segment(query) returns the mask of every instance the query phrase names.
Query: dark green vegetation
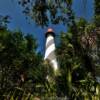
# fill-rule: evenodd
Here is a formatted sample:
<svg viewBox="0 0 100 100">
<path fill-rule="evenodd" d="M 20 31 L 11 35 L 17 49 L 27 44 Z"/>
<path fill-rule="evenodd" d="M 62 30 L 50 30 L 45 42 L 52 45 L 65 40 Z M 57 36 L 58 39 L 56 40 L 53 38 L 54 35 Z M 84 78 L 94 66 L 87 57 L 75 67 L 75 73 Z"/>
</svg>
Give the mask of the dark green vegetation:
<svg viewBox="0 0 100 100">
<path fill-rule="evenodd" d="M 96 19 L 97 16 L 99 16 L 99 11 L 96 9 L 99 9 L 99 6 L 96 0 L 95 5 L 96 3 L 95 9 L 95 20 L 93 23 L 89 23 L 85 21 L 85 20 L 81 18 L 76 23 L 75 17 L 71 8 L 72 2 L 71 0 L 53 0 L 54 2 L 50 2 L 50 0 L 48 0 L 48 4 L 52 5 L 50 9 L 47 6 L 47 2 L 44 0 L 33 0 L 35 2 L 39 2 L 34 5 L 34 7 L 33 12 L 37 13 L 37 16 L 34 16 L 36 23 L 43 26 L 47 25 L 48 21 L 49 20 L 43 20 L 48 18 L 45 12 L 47 8 L 50 12 L 52 17 L 51 18 L 51 22 L 55 24 L 59 23 L 60 20 L 66 22 L 64 23 L 68 25 L 68 32 L 66 33 L 61 32 L 60 40 L 60 44 L 58 45 L 56 53 L 57 53 L 57 58 L 59 62 L 59 68 L 58 75 L 56 76 L 55 77 L 52 69 L 48 63 L 43 61 L 43 56 L 39 54 L 36 53 L 36 47 L 37 49 L 36 40 L 32 37 L 34 36 L 28 35 L 24 36 L 21 32 L 12 32 L 8 30 L 7 31 L 7 26 L 6 22 L 8 22 L 8 17 L 2 17 L 2 19 L 0 25 L 0 100 L 36 100 L 35 98 L 46 100 L 50 99 L 53 100 L 57 100 L 57 97 L 62 97 L 62 100 L 65 98 L 68 98 L 72 100 L 99 100 L 100 98 L 100 85 L 96 80 L 96 76 L 99 76 L 99 71 L 96 69 L 100 69 L 100 40 L 99 42 L 100 34 L 100 28 L 98 19 Z M 61 9 L 62 13 L 64 11 L 66 19 L 62 16 L 59 17 L 60 19 L 56 19 L 58 18 L 57 13 L 56 14 L 57 9 Z M 25 2 L 29 0 L 22 0 L 23 2 L 21 2 L 24 7 L 26 7 L 27 3 L 29 3 L 33 1 Z M 65 7 L 64 8 L 59 4 L 64 4 L 62 3 L 66 3 Z M 52 4 L 54 3 L 56 2 L 56 7 Z M 41 18 L 41 20 L 37 20 L 36 18 Z M 47 75 L 49 75 L 49 79 L 47 79 Z M 56 11 L 54 13 L 51 11 Z M 51 9 L 55 9 L 56 10 L 51 10 Z M 57 21 L 57 23 L 53 22 Z"/>
<path fill-rule="evenodd" d="M 98 27 L 100 27 L 100 1 L 99 0 L 95 0 L 95 22 Z"/>
</svg>

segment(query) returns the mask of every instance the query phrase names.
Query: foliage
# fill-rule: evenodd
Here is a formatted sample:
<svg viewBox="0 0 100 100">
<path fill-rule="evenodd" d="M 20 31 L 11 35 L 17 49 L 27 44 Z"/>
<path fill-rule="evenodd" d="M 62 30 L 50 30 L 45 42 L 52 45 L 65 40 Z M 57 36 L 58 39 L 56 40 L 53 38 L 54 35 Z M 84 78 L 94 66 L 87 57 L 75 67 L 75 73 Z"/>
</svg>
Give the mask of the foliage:
<svg viewBox="0 0 100 100">
<path fill-rule="evenodd" d="M 41 99 L 39 98 L 46 100 L 50 97 L 54 99 L 55 100 L 58 98 L 69 98 L 78 100 L 79 99 L 85 100 L 86 98 L 90 99 L 99 98 L 100 87 L 93 77 L 91 72 L 88 72 L 83 62 L 75 52 L 74 47 L 72 43 L 72 33 L 69 31 L 67 34 L 63 33 L 61 35 L 61 42 L 57 50 L 57 53 L 60 67 L 58 76 L 54 76 L 53 70 L 50 66 L 47 61 L 45 63 L 43 60 L 41 55 L 36 53 L 35 52 L 37 45 L 36 47 L 36 42 L 32 37 L 31 35 L 24 36 L 21 32 L 12 32 L 6 29 L 2 29 L 4 30 L 0 30 L 0 81 L 0 99 L 3 100 L 16 100 L 14 99 L 22 100 L 26 100 Z M 86 24 L 85 27 L 87 28 Z"/>
<path fill-rule="evenodd" d="M 24 36 L 23 35 L 21 32 L 14 32 L 14 33 L 9 31 L 5 29 L 1 30 L 0 31 L 0 64 L 0 96 L 1 99 L 3 95 L 6 95 L 6 93 L 10 93 L 11 91 L 11 95 L 14 91 L 18 91 L 15 89 L 20 88 L 25 92 L 26 91 L 32 92 L 35 88 L 36 90 L 35 86 L 41 81 L 41 77 L 46 74 L 44 73 L 40 73 L 39 75 L 39 71 L 41 71 L 43 65 L 41 65 L 42 61 L 41 55 L 35 53 L 36 48 L 35 41 L 30 35 Z M 31 85 L 28 85 L 29 84 Z M 19 89 L 18 90 L 19 92 Z"/>
<path fill-rule="evenodd" d="M 59 64 L 60 64 L 60 69 L 59 69 L 61 74 L 58 76 L 57 81 L 58 87 L 58 91 L 60 96 L 68 96 L 70 99 L 75 100 L 73 99 L 77 100 L 81 99 L 82 100 L 93 100 L 94 98 L 99 99 L 99 93 L 97 97 L 96 96 L 96 88 L 98 85 L 94 77 L 95 71 L 95 69 L 97 62 L 96 58 L 93 56 L 99 56 L 96 52 L 95 50 L 97 49 L 97 43 L 95 38 L 94 37 L 94 33 L 96 38 L 97 35 L 96 35 L 93 30 L 95 29 L 95 25 L 93 24 L 85 23 L 87 22 L 83 19 L 80 19 L 80 20 L 77 24 L 79 35 L 77 37 L 77 41 L 80 45 L 84 52 L 82 52 L 80 51 L 80 47 L 78 51 L 79 53 L 81 52 L 81 55 L 76 53 L 75 50 L 72 38 L 73 36 L 71 35 L 73 35 L 70 31 L 66 34 L 67 33 L 62 33 L 61 36 L 61 42 L 60 46 L 59 46 L 57 51 Z M 94 63 L 91 67 L 86 65 L 90 65 L 88 64 L 92 62 L 84 62 L 84 55 L 92 59 L 89 60 L 92 61 Z M 83 43 L 83 37 L 88 37 L 87 41 L 86 38 Z M 91 40 L 92 43 L 89 42 L 89 39 L 93 38 L 92 39 L 94 40 Z M 94 68 L 92 72 L 92 66 L 95 67 Z M 86 60 L 88 59 L 86 58 L 85 58 Z M 89 69 L 86 68 L 88 67 Z M 87 45 L 88 42 L 88 46 Z"/>
<path fill-rule="evenodd" d="M 7 28 L 7 25 L 10 21 L 10 16 L 7 15 L 5 16 L 0 15 L 0 29 L 5 28 Z"/>
<path fill-rule="evenodd" d="M 97 27 L 100 27 L 100 1 L 99 0 L 95 0 L 95 22 Z"/>
<path fill-rule="evenodd" d="M 75 20 L 75 16 L 74 16 L 72 8 L 71 9 L 72 4 L 72 0 L 19 0 L 19 3 L 25 8 L 24 12 L 30 16 L 35 20 L 38 25 L 40 25 L 44 26 L 49 24 L 49 21 L 53 23 L 53 24 L 57 24 L 61 22 L 63 22 L 69 26 L 68 32 L 66 33 L 61 33 L 60 41 L 61 41 L 57 49 L 57 55 L 59 63 L 59 71 L 57 76 L 54 76 L 54 75 L 53 71 L 48 62 L 48 61 L 44 62 L 43 57 L 35 52 L 37 47 L 36 42 L 32 35 L 28 35 L 24 36 L 21 32 L 12 32 L 8 30 L 4 27 L 5 28 L 0 29 L 0 99 L 3 100 L 27 100 L 42 99 L 47 100 L 49 96 L 50 98 L 51 96 L 54 100 L 58 99 L 56 97 L 63 97 L 74 100 L 99 100 L 100 96 L 100 84 L 96 81 L 95 76 L 95 67 L 99 66 L 100 68 L 100 64 L 98 60 L 100 58 L 100 54 L 98 50 L 96 54 L 95 52 L 96 49 L 100 48 L 99 41 L 96 40 L 99 39 L 100 35 L 96 32 L 97 24 L 95 24 L 87 23 L 84 19 L 80 19 L 77 23 Z M 96 55 L 98 59 L 95 58 Z"/>
<path fill-rule="evenodd" d="M 72 13 L 72 11 L 70 12 L 69 8 L 71 7 L 72 1 L 73 0 L 18 0 L 19 4 L 23 6 L 24 10 L 23 13 L 24 13 L 33 19 L 36 23 L 38 25 L 43 26 L 41 27 L 47 26 L 51 23 L 54 24 L 58 24 L 62 22 L 63 22 L 65 25 L 67 21 L 68 22 L 69 19 L 67 18 L 66 14 L 67 12 L 69 16 L 71 14 L 69 13 Z M 74 17 L 72 16 L 70 16 L 70 17 Z"/>
</svg>

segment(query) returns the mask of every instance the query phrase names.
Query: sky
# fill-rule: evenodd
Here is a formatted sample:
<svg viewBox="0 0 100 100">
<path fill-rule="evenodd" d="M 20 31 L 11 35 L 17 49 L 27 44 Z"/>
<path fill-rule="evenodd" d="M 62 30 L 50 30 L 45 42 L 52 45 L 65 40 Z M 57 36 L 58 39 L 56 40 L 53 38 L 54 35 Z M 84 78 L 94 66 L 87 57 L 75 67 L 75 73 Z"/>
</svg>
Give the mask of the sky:
<svg viewBox="0 0 100 100">
<path fill-rule="evenodd" d="M 45 43 L 44 45 L 45 41 L 45 37 L 44 33 L 46 32 L 47 28 L 44 28 L 44 29 L 38 26 L 37 27 L 33 20 L 26 20 L 26 18 L 24 14 L 22 12 L 22 8 L 16 1 L 18 0 L 0 0 L 0 15 L 9 15 L 11 18 L 10 22 L 8 26 L 9 29 L 12 30 L 19 30 L 23 32 L 25 34 L 31 34 L 36 38 L 38 43 L 38 47 L 37 52 L 42 51 L 43 51 L 45 46 L 44 47 Z M 74 12 L 77 17 L 78 18 L 82 17 L 89 21 L 92 20 L 94 12 L 93 7 L 93 0 L 72 0 L 74 1 L 73 6 Z M 61 24 L 59 25 L 52 25 L 48 27 L 52 27 L 54 30 L 56 34 L 58 34 L 62 31 L 66 32 L 66 30 L 67 28 Z M 86 3 L 86 5 L 82 5 L 84 4 L 85 1 Z"/>
</svg>

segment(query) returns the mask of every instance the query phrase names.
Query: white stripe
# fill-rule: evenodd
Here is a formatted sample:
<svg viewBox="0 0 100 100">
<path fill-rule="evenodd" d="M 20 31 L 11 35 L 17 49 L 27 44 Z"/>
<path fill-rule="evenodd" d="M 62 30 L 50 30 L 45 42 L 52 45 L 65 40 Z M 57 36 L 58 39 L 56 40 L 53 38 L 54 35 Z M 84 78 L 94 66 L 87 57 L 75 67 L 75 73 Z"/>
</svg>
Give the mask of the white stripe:
<svg viewBox="0 0 100 100">
<path fill-rule="evenodd" d="M 55 71 L 58 69 L 58 64 L 56 58 L 52 60 L 51 63 Z"/>
<path fill-rule="evenodd" d="M 51 52 L 55 50 L 55 45 L 54 44 L 50 45 L 46 50 L 45 57 L 44 59 L 46 59 Z"/>
<path fill-rule="evenodd" d="M 51 35 L 47 37 L 46 44 L 47 46 L 47 44 L 50 40 L 54 39 L 53 36 L 51 36 Z"/>
</svg>

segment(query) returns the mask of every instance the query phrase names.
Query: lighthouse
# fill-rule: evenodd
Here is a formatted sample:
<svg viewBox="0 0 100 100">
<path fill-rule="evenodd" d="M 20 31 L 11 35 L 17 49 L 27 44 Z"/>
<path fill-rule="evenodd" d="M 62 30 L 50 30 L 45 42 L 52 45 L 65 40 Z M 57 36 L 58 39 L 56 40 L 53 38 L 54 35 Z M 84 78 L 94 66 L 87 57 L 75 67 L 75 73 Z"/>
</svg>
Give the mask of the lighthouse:
<svg viewBox="0 0 100 100">
<path fill-rule="evenodd" d="M 54 71 L 56 72 L 58 68 L 58 65 L 55 52 L 55 44 L 54 37 L 55 39 L 55 34 L 53 30 L 54 29 L 49 28 L 45 34 L 46 39 L 45 48 L 45 53 L 44 60 L 48 60 L 49 61 L 51 66 L 52 66 Z"/>
</svg>

